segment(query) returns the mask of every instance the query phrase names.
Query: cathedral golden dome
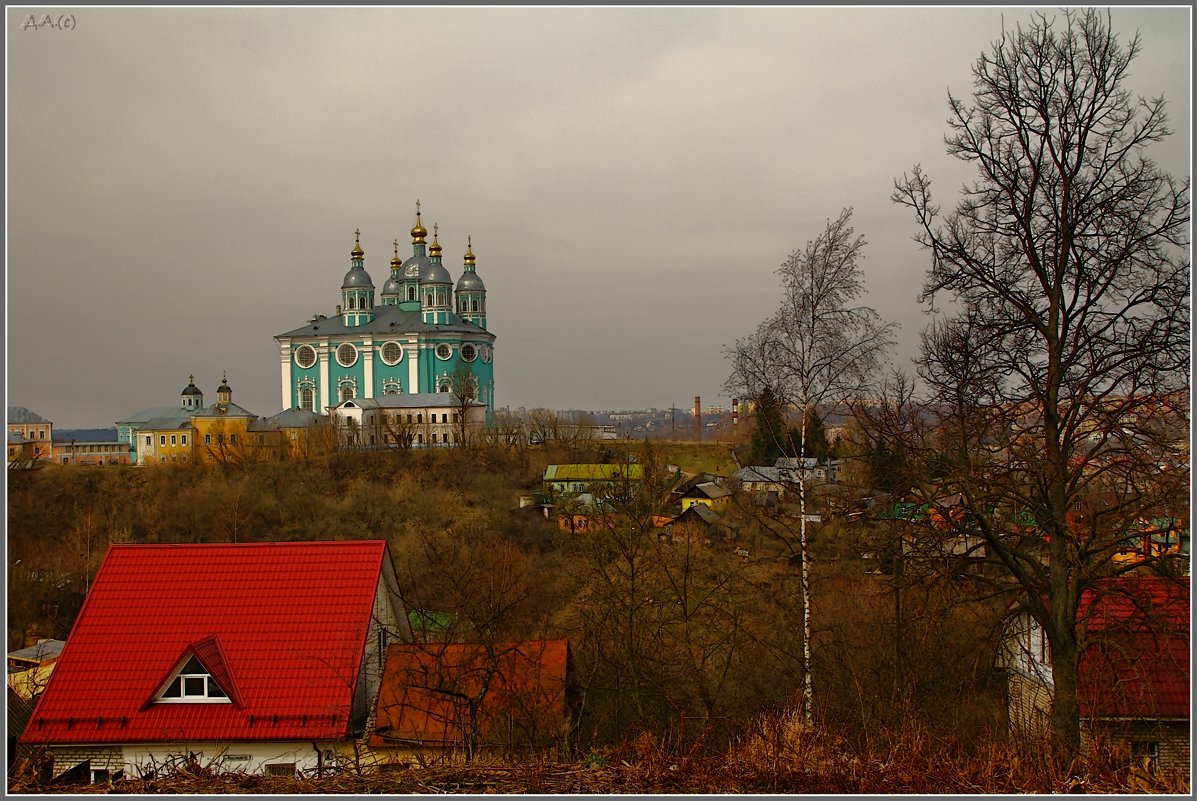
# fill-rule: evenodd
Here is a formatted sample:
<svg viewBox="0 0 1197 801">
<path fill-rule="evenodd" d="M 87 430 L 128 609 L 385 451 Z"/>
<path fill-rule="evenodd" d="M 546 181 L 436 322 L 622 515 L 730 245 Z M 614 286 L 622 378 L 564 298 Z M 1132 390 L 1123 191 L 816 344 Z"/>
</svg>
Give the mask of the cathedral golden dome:
<svg viewBox="0 0 1197 801">
<path fill-rule="evenodd" d="M 417 211 L 415 224 L 411 230 L 411 235 L 413 238 L 413 244 L 423 244 L 427 235 L 427 231 L 421 223 L 420 201 L 416 200 Z"/>
</svg>

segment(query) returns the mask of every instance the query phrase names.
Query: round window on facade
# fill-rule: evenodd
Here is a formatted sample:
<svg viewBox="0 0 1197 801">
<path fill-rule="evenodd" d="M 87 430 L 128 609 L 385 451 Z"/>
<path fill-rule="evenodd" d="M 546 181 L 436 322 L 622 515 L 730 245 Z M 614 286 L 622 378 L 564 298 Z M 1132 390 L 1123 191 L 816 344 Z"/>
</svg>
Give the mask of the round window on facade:
<svg viewBox="0 0 1197 801">
<path fill-rule="evenodd" d="M 296 364 L 302 368 L 310 368 L 316 362 L 316 352 L 314 348 L 309 345 L 302 345 L 294 351 L 294 357 Z"/>
<path fill-rule="evenodd" d="M 464 344 L 461 349 L 461 358 L 468 363 L 474 361 L 477 356 L 476 348 L 471 344 Z"/>
<path fill-rule="evenodd" d="M 381 357 L 383 362 L 388 365 L 393 365 L 398 363 L 403 358 L 403 348 L 399 343 L 393 342 L 385 342 L 381 349 Z"/>
<path fill-rule="evenodd" d="M 336 349 L 336 357 L 339 364 L 343 367 L 348 367 L 354 364 L 357 358 L 357 349 L 350 343 L 343 343 Z"/>
<path fill-rule="evenodd" d="M 435 351 L 437 357 L 442 360 L 448 360 L 452 354 L 452 350 L 450 346 L 446 344 L 439 344 Z"/>
</svg>

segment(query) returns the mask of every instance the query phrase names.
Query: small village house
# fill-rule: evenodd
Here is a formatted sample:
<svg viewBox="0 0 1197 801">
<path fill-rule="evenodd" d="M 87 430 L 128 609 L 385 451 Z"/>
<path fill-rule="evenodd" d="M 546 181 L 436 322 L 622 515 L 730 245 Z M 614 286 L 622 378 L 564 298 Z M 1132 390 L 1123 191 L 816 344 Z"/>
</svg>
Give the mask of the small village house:
<svg viewBox="0 0 1197 801">
<path fill-rule="evenodd" d="M 9 690 L 30 701 L 42 691 L 55 667 L 65 642 L 57 639 L 42 639 L 31 646 L 9 652 L 7 663 L 7 683 Z"/>
<path fill-rule="evenodd" d="M 681 505 L 683 511 L 694 505 L 702 505 L 718 513 L 726 508 L 731 498 L 731 493 L 720 484 L 713 481 L 698 483 L 681 494 Z"/>
<path fill-rule="evenodd" d="M 1078 625 L 1082 650 L 1078 670 L 1078 697 L 1084 742 L 1093 742 L 1095 738 L 1125 743 L 1133 758 L 1150 758 L 1154 766 L 1171 771 L 1188 771 L 1190 764 L 1190 636 L 1190 580 L 1148 575 L 1125 575 L 1099 580 L 1085 590 L 1080 601 Z M 1049 644 L 1043 628 L 1026 612 L 1013 619 L 1003 643 L 1003 660 L 1008 682 L 1008 714 L 1012 732 L 1023 737 L 1044 736 L 1050 727 L 1050 709 L 1054 687 Z"/>
<path fill-rule="evenodd" d="M 219 770 L 276 775 L 318 775 L 352 753 L 353 743 L 364 735 L 377 693 L 388 639 L 410 639 L 406 613 L 402 613 L 392 561 L 385 541 L 168 545 L 114 545 L 109 548 L 69 638 L 20 742 L 45 749 L 51 758 L 48 774 L 94 781 L 153 776 L 174 760 L 189 758 Z"/>
<path fill-rule="evenodd" d="M 553 495 L 576 494 L 589 491 L 593 492 L 625 482 L 640 482 L 643 478 L 643 466 L 637 463 L 622 463 L 618 464 L 576 464 L 548 465 L 542 478 L 546 492 Z"/>
</svg>

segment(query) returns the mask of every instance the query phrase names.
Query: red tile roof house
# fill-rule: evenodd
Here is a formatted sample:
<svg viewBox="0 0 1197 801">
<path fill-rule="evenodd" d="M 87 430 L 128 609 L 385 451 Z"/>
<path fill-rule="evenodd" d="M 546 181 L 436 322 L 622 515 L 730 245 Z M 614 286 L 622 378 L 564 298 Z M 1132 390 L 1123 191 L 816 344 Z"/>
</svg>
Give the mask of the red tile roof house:
<svg viewBox="0 0 1197 801">
<path fill-rule="evenodd" d="M 1187 774 L 1190 769 L 1190 588 L 1188 577 L 1177 579 L 1145 575 L 1126 575 L 1097 581 L 1083 592 L 1078 615 L 1082 649 L 1078 670 L 1078 695 L 1084 743 L 1092 743 L 1095 737 L 1128 744 L 1132 757 L 1150 757 L 1158 768 Z M 1027 736 L 1043 735 L 1050 725 L 1050 707 L 1053 687 L 1049 648 L 1041 626 L 1025 614 L 1016 619 L 1006 640 L 1004 653 L 1008 679 L 1008 707 L 1012 731 Z"/>
<path fill-rule="evenodd" d="M 219 771 L 276 774 L 315 774 L 353 752 L 354 743 L 367 729 L 380 681 L 387 638 L 411 639 L 389 552 L 385 541 L 110 546 L 54 671 L 20 742 L 45 748 L 54 760 L 52 772 L 100 780 L 146 776 L 187 754 Z"/>
</svg>

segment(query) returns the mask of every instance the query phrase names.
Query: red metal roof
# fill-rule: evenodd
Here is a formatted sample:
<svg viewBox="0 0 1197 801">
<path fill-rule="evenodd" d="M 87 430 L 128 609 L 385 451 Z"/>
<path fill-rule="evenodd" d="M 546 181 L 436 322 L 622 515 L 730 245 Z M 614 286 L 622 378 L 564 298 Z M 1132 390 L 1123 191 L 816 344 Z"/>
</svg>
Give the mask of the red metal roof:
<svg viewBox="0 0 1197 801">
<path fill-rule="evenodd" d="M 384 541 L 169 545 L 113 545 L 107 553 L 52 676 L 22 740 L 31 743 L 156 742 L 182 740 L 242 740 L 339 739 L 345 734 L 383 561 L 389 557 Z M 230 703 L 152 703 L 155 694 L 188 654 L 195 654 L 235 700 Z"/>
<path fill-rule="evenodd" d="M 1126 576 L 1097 582 L 1082 595 L 1079 616 L 1086 644 L 1078 666 L 1078 698 L 1083 718 L 1189 718 L 1190 680 L 1189 676 L 1190 580 L 1148 576 Z"/>
<path fill-rule="evenodd" d="M 567 638 L 493 645 L 490 653 L 480 644 L 398 644 L 389 646 L 377 703 L 375 729 L 370 738 L 371 746 L 427 745 L 436 747 L 462 745 L 469 715 L 466 697 L 477 697 L 488 670 L 496 670 L 479 709 L 483 744 L 507 744 L 509 737 L 514 745 L 551 743 L 568 722 L 566 693 L 570 658 Z"/>
</svg>

